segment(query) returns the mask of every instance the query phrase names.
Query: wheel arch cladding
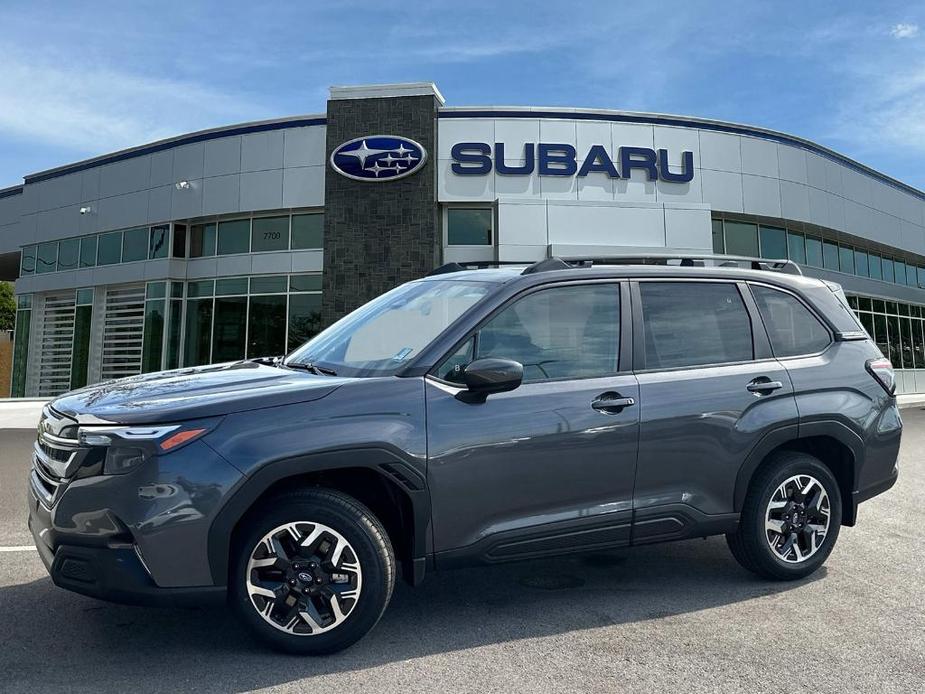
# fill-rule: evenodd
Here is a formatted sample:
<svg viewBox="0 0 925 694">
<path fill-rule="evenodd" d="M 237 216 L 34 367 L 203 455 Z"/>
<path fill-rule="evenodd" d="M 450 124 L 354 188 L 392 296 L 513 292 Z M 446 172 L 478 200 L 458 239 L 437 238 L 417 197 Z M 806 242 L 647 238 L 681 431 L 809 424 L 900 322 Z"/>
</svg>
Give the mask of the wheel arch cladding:
<svg viewBox="0 0 925 694">
<path fill-rule="evenodd" d="M 335 489 L 355 498 L 369 508 L 384 526 L 402 567 L 405 579 L 413 583 L 419 582 L 423 576 L 423 562 L 429 553 L 430 531 L 430 500 L 425 481 L 415 469 L 392 452 L 374 448 L 325 452 L 278 461 L 263 466 L 241 484 L 221 510 L 210 528 L 208 550 L 211 571 L 215 585 L 226 585 L 236 532 L 250 514 L 259 512 L 260 506 L 279 493 L 302 487 L 320 487 Z"/>
<path fill-rule="evenodd" d="M 735 511 L 740 513 L 749 486 L 757 471 L 773 462 L 775 454 L 781 451 L 801 451 L 819 459 L 832 473 L 838 483 L 842 504 L 841 524 L 850 526 L 854 525 L 856 513 L 853 492 L 856 487 L 859 464 L 863 461 L 863 442 L 854 432 L 838 422 L 820 422 L 811 427 L 792 425 L 775 430 L 763 437 L 752 451 L 740 469 L 736 482 L 734 502 Z"/>
</svg>

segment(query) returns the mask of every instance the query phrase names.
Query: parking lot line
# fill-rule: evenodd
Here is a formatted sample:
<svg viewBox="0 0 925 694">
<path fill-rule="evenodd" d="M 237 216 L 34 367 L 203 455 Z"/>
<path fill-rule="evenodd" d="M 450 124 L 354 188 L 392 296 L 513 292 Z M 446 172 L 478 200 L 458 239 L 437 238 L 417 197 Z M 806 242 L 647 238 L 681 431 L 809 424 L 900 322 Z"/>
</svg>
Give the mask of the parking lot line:
<svg viewBox="0 0 925 694">
<path fill-rule="evenodd" d="M 17 552 L 36 551 L 36 547 L 28 545 L 26 546 L 0 546 L 0 553 L 5 552 Z"/>
</svg>

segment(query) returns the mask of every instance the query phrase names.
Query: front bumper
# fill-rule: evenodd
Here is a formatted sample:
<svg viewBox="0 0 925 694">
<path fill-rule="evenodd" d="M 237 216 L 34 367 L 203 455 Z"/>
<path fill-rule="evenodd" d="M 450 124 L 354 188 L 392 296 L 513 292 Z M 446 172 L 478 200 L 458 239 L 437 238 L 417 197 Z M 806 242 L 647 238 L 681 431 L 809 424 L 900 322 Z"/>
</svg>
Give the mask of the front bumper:
<svg viewBox="0 0 925 694">
<path fill-rule="evenodd" d="M 224 587 L 164 588 L 156 586 L 142 563 L 133 545 L 113 544 L 101 546 L 60 545 L 53 551 L 40 536 L 40 524 L 34 515 L 29 516 L 29 525 L 39 554 L 54 583 L 59 587 L 92 597 L 112 602 L 137 605 L 192 606 L 222 603 L 227 592 Z"/>
<path fill-rule="evenodd" d="M 222 602 L 227 594 L 224 586 L 165 588 L 157 585 L 146 568 L 135 545 L 112 537 L 104 543 L 83 545 L 78 544 L 54 543 L 55 534 L 50 513 L 31 491 L 28 525 L 37 550 L 54 583 L 59 587 L 92 597 L 112 602 L 141 605 L 188 606 Z"/>
</svg>

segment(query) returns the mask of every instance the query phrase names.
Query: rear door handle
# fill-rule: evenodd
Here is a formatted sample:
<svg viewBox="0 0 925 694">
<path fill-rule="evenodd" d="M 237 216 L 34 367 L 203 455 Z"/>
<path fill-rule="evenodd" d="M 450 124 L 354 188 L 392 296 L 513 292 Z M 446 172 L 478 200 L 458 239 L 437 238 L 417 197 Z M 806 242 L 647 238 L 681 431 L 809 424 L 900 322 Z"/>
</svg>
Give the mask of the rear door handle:
<svg viewBox="0 0 925 694">
<path fill-rule="evenodd" d="M 782 388 L 783 384 L 779 381 L 772 381 L 765 377 L 759 377 L 750 382 L 745 388 L 750 392 L 758 394 L 766 394 Z"/>
<path fill-rule="evenodd" d="M 607 392 L 600 395 L 591 403 L 591 407 L 597 411 L 606 414 L 617 414 L 627 407 L 635 405 L 635 399 L 630 397 L 622 397 L 619 393 L 611 392 Z"/>
</svg>

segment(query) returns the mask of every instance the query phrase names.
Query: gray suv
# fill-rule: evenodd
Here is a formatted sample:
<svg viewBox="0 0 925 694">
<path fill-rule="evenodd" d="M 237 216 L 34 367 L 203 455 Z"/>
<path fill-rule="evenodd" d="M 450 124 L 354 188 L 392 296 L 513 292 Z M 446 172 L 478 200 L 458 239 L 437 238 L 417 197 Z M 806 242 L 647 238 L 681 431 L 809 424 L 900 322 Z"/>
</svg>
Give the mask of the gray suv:
<svg viewBox="0 0 925 694">
<path fill-rule="evenodd" d="M 414 586 L 433 570 L 724 534 L 737 561 L 767 579 L 793 580 L 814 572 L 833 550 L 841 525 L 854 526 L 859 504 L 895 484 L 902 424 L 894 395 L 893 369 L 852 314 L 838 285 L 802 277 L 795 265 L 783 262 L 661 257 L 593 263 L 550 259 L 530 266 L 466 269 L 452 263 L 374 299 L 287 356 L 151 374 L 103 383 L 64 395 L 45 407 L 33 453 L 29 522 L 37 547 L 57 586 L 112 601 L 170 604 L 226 601 L 255 633 L 276 648 L 301 653 L 330 653 L 354 643 L 375 625 L 390 599 L 397 574 Z"/>
</svg>

